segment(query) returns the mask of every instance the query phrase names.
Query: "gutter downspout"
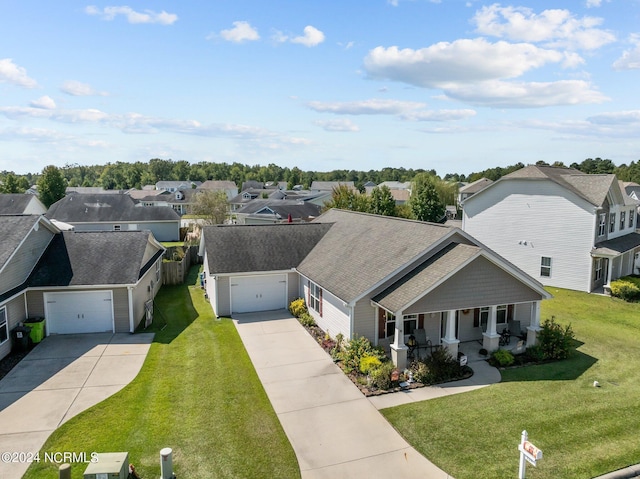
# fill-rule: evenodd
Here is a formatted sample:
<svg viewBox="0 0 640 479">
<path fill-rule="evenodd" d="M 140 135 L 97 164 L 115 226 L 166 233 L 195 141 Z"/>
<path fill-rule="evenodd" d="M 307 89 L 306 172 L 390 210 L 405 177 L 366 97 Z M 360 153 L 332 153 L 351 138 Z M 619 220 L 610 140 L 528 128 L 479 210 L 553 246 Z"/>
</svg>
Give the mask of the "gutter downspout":
<svg viewBox="0 0 640 479">
<path fill-rule="evenodd" d="M 134 320 L 133 299 L 133 287 L 131 286 L 127 286 L 128 298 L 129 319 L 130 329 L 130 333 L 134 333 Z"/>
</svg>

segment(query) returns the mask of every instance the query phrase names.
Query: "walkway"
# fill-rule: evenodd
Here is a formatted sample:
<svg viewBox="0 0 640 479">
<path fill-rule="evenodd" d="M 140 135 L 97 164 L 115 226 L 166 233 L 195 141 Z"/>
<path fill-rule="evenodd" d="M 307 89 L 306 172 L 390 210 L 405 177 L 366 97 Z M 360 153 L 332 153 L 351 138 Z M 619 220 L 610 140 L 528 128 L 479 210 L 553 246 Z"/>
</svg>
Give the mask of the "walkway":
<svg viewBox="0 0 640 479">
<path fill-rule="evenodd" d="M 438 468 L 411 447 L 383 417 L 376 408 L 387 407 L 395 402 L 428 399 L 429 390 L 434 396 L 477 388 L 479 384 L 470 383 L 449 388 L 424 388 L 410 394 L 392 394 L 369 400 L 359 391 L 299 323 L 285 311 L 235 315 L 234 322 L 266 392 L 297 456 L 303 479 L 370 477 L 434 478 L 439 479 L 451 478 L 448 474 Z"/>
<path fill-rule="evenodd" d="M 0 381 L 0 452 L 21 452 L 26 453 L 39 451 L 52 432 L 67 420 L 119 391 L 136 377 L 144 362 L 154 334 L 121 334 L 101 333 L 52 336 L 46 338 L 38 345 Z M 2 462 L 0 479 L 20 479 L 28 467 L 28 463 Z"/>
</svg>

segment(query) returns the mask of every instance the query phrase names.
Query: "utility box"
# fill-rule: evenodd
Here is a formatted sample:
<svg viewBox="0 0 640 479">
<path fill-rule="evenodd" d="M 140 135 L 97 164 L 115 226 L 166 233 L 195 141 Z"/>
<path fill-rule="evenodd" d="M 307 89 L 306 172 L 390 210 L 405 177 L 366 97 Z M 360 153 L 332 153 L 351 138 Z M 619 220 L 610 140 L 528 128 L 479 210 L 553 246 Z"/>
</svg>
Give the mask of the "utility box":
<svg viewBox="0 0 640 479">
<path fill-rule="evenodd" d="M 90 463 L 84 473 L 84 479 L 127 479 L 129 472 L 128 468 L 129 464 L 128 456 L 128 452 L 120 452 L 118 453 L 98 453 L 96 457 L 96 462 Z"/>
</svg>

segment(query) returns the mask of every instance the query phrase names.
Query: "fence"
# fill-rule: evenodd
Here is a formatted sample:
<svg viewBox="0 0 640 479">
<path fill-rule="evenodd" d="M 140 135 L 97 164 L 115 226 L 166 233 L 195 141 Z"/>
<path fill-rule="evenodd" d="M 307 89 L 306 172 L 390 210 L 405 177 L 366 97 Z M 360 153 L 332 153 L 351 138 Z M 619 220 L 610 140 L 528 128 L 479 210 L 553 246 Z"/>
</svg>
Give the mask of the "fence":
<svg viewBox="0 0 640 479">
<path fill-rule="evenodd" d="M 174 247 L 169 247 L 165 253 L 164 257 L 166 261 L 163 261 L 162 270 L 162 274 L 163 284 L 168 285 L 177 285 L 183 283 L 189 271 L 190 265 L 199 263 L 201 259 L 198 255 L 199 246 Z"/>
</svg>

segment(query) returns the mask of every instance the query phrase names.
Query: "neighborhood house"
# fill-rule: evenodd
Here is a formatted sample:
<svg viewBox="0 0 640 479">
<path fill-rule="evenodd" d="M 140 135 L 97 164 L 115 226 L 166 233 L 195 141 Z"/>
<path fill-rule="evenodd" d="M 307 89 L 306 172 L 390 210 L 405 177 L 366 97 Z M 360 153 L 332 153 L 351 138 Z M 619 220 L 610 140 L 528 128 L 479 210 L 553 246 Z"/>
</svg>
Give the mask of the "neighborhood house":
<svg viewBox="0 0 640 479">
<path fill-rule="evenodd" d="M 423 222 L 331 209 L 312 223 L 205 227 L 200 247 L 203 258 L 207 294 L 217 315 L 224 316 L 240 313 L 284 308 L 296 297 L 304 297 L 309 310 L 320 327 L 334 337 L 341 333 L 347 340 L 361 335 L 378 345 L 389 344 L 392 360 L 401 368 L 406 364 L 408 335 L 423 329 L 432 344 L 446 347 L 455 357 L 461 342 L 479 342 L 489 351 L 497 349 L 501 330 L 517 325 L 526 335 L 527 345 L 535 344 L 540 325 L 540 301 L 550 297 L 541 284 L 458 228 Z"/>
</svg>

